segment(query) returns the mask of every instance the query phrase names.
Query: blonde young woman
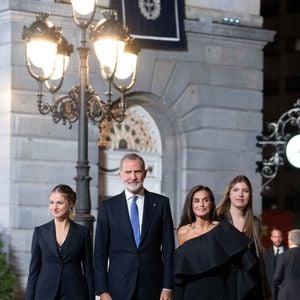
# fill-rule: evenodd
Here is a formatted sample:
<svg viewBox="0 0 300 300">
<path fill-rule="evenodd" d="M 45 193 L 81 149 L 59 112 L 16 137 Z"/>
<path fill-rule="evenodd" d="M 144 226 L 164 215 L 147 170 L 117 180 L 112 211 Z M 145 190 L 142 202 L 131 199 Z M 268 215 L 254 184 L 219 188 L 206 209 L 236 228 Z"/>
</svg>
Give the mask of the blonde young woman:
<svg viewBox="0 0 300 300">
<path fill-rule="evenodd" d="M 242 300 L 253 288 L 255 280 L 251 271 L 257 263 L 255 258 L 248 249 L 249 239 L 228 222 L 218 222 L 215 217 L 215 203 L 212 191 L 207 186 L 197 185 L 191 189 L 186 198 L 178 231 L 178 240 L 179 246 L 175 252 L 174 264 L 175 300 L 209 299 L 210 300 Z M 232 273 L 239 275 L 237 280 L 232 281 Z"/>
<path fill-rule="evenodd" d="M 67 185 L 60 184 L 53 188 L 49 196 L 49 208 L 53 218 L 51 221 L 35 228 L 32 240 L 31 257 L 28 280 L 25 300 L 65 300 L 69 299 L 84 300 L 95 300 L 92 255 L 92 247 L 90 230 L 86 227 L 73 222 L 71 219 L 76 200 L 76 193 Z"/>
<path fill-rule="evenodd" d="M 252 201 L 252 186 L 250 181 L 245 175 L 238 175 L 231 180 L 225 189 L 223 197 L 218 206 L 216 212 L 219 218 L 232 224 L 241 232 L 250 239 L 249 248 L 256 258 L 258 263 L 255 271 L 257 280 L 255 289 L 248 295 L 247 300 L 257 300 L 270 299 L 270 290 L 267 282 L 263 257 L 263 247 L 261 242 L 260 227 L 260 220 L 253 214 Z"/>
</svg>

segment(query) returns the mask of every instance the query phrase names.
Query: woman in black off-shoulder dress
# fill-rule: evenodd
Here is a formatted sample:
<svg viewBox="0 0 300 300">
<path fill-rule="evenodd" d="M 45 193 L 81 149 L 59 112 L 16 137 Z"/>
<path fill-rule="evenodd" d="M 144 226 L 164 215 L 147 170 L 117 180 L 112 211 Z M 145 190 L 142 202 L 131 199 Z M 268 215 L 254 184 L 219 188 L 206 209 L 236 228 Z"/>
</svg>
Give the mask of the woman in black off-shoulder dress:
<svg viewBox="0 0 300 300">
<path fill-rule="evenodd" d="M 201 185 L 196 185 L 187 195 L 178 232 L 178 237 L 179 247 L 175 250 L 174 273 L 175 291 L 174 300 L 241 300 L 245 298 L 250 291 L 254 288 L 256 279 L 252 273 L 258 263 L 248 248 L 249 243 L 249 239 L 228 222 L 219 222 L 214 219 L 215 206 L 213 194 L 209 188 Z"/>
<path fill-rule="evenodd" d="M 271 299 L 271 293 L 266 274 L 264 259 L 263 255 L 264 249 L 261 240 L 260 220 L 253 214 L 253 194 L 251 182 L 245 175 L 238 175 L 231 179 L 226 188 L 222 198 L 216 209 L 216 213 L 219 219 L 231 224 L 250 240 L 249 248 L 257 262 L 254 272 L 256 280 L 255 287 L 245 300 L 260 300 Z"/>
</svg>

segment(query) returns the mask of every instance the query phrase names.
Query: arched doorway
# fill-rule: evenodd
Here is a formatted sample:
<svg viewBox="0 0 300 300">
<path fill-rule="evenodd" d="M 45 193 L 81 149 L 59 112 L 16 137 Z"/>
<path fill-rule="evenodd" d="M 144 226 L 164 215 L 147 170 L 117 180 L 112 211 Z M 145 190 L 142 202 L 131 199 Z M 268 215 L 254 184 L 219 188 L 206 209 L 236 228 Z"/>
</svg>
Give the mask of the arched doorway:
<svg viewBox="0 0 300 300">
<path fill-rule="evenodd" d="M 149 113 L 142 107 L 136 104 L 132 104 L 126 112 L 126 118 L 122 123 L 103 121 L 98 143 L 99 147 L 99 200 L 103 199 L 121 192 L 124 188 L 119 178 L 118 172 L 120 159 L 125 153 L 132 152 L 138 152 L 145 160 L 146 166 L 148 173 L 145 183 L 145 187 L 151 191 L 161 193 L 162 167 L 162 146 L 160 132 L 155 122 Z"/>
</svg>

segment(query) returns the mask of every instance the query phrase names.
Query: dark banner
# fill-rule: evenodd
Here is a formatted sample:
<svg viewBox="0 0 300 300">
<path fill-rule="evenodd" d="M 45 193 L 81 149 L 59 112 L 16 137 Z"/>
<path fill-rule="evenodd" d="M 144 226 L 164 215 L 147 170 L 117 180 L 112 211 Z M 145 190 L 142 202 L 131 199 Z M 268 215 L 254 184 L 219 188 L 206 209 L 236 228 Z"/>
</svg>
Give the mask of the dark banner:
<svg viewBox="0 0 300 300">
<path fill-rule="evenodd" d="M 184 22 L 183 5 L 184 0 L 113 0 L 113 7 L 117 9 L 118 13 L 118 17 L 121 22 L 128 27 L 130 34 L 138 40 L 139 44 L 142 48 L 185 48 Z"/>
</svg>

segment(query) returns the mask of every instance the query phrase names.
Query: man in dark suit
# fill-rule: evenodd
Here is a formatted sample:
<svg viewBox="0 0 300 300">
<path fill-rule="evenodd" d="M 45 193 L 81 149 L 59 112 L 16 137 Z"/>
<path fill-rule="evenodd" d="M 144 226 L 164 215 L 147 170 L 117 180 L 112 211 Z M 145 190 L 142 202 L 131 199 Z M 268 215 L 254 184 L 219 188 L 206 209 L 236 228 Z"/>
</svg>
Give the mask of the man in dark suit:
<svg viewBox="0 0 300 300">
<path fill-rule="evenodd" d="M 95 238 L 94 260 L 96 293 L 103 300 L 170 300 L 173 287 L 173 265 L 174 239 L 174 231 L 169 202 L 167 197 L 147 191 L 143 186 L 143 182 L 147 174 L 143 158 L 133 152 L 125 155 L 121 160 L 119 173 L 126 189 L 121 193 L 107 200 L 103 201 L 99 209 Z"/>
<path fill-rule="evenodd" d="M 268 282 L 272 293 L 272 299 L 275 300 L 277 299 L 275 286 L 273 281 L 273 277 L 275 269 L 278 256 L 288 249 L 288 248 L 283 242 L 283 233 L 281 229 L 277 227 L 273 227 L 270 233 L 270 238 L 272 242 L 272 246 L 267 249 L 266 250 L 264 254 L 264 258 Z"/>
<path fill-rule="evenodd" d="M 278 286 L 278 300 L 298 300 L 300 297 L 300 229 L 295 229 L 288 232 L 288 242 L 289 250 L 285 251 L 278 259 L 274 275 L 274 281 L 277 288 Z"/>
</svg>

